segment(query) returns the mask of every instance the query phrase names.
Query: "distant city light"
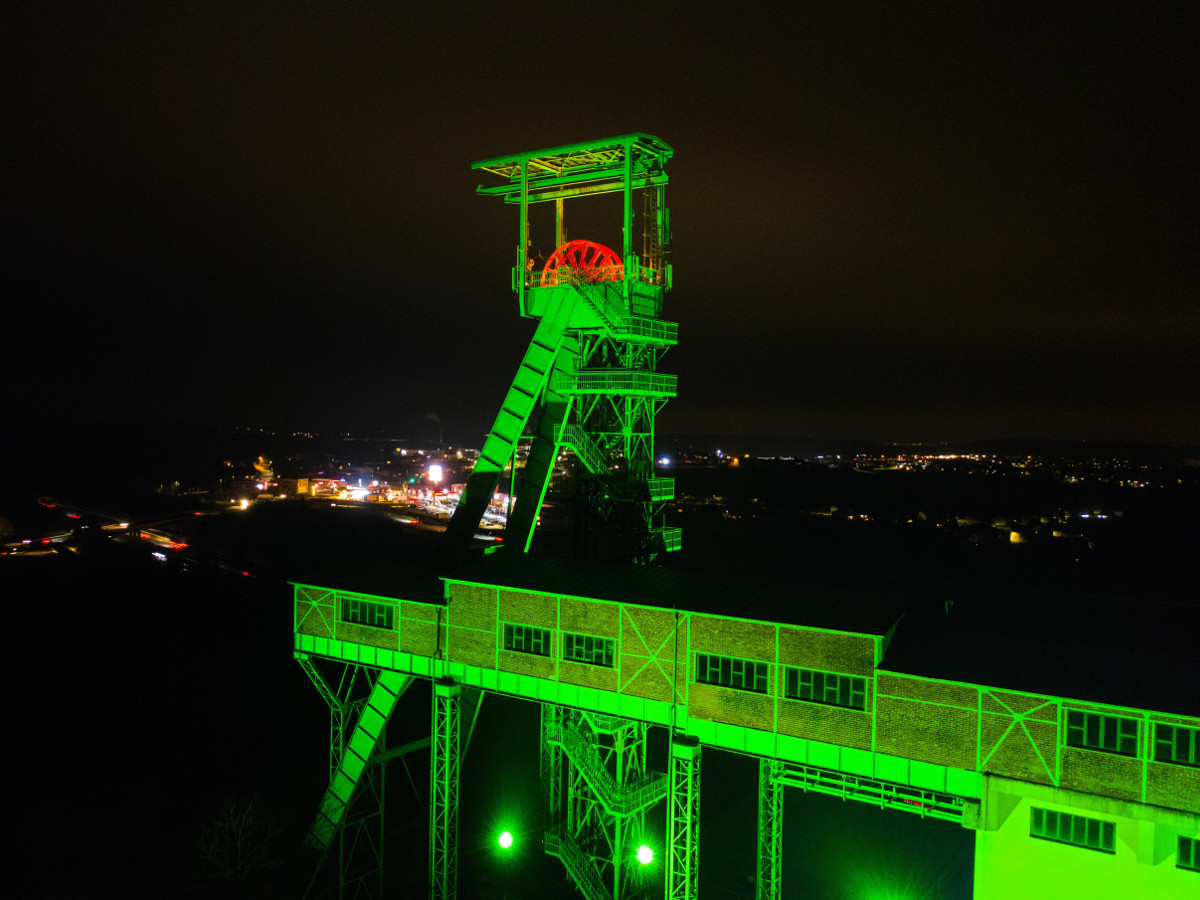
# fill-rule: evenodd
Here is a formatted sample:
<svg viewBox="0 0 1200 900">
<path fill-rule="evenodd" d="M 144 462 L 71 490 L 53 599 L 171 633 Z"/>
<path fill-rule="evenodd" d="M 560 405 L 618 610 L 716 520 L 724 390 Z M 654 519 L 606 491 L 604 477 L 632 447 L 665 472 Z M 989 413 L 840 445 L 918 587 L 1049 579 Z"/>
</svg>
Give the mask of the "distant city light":
<svg viewBox="0 0 1200 900">
<path fill-rule="evenodd" d="M 665 457 L 660 458 L 658 462 L 661 466 L 666 466 L 670 465 L 671 461 L 669 457 L 663 456 Z"/>
<path fill-rule="evenodd" d="M 431 481 L 435 484 L 440 484 L 443 476 L 443 467 L 438 464 L 430 464 L 428 468 L 428 475 Z"/>
</svg>

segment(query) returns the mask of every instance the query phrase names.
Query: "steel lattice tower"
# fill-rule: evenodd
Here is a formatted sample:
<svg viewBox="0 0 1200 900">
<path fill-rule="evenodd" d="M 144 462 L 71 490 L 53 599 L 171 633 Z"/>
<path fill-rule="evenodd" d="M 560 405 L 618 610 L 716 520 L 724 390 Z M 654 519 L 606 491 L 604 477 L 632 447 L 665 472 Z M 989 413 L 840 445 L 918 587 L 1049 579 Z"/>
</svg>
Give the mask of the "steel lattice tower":
<svg viewBox="0 0 1200 900">
<path fill-rule="evenodd" d="M 582 536 L 581 556 L 646 563 L 660 553 L 680 547 L 680 529 L 666 526 L 661 507 L 673 497 L 674 482 L 655 475 L 655 415 L 676 391 L 676 376 L 658 373 L 660 356 L 677 342 L 677 324 L 661 319 L 663 299 L 673 280 L 666 258 L 670 235 L 665 166 L 674 150 L 653 135 L 634 134 L 476 162 L 473 167 L 503 179 L 501 184 L 477 190 L 519 207 L 518 257 L 510 278 L 523 316 L 539 320 L 536 331 L 477 460 L 447 531 L 447 562 L 454 562 L 467 546 L 507 466 L 513 463 L 518 443 L 527 432 L 533 439 L 506 534 L 509 546 L 528 549 L 554 465 L 562 449 L 573 450 L 577 463 L 573 484 Z M 590 240 L 566 240 L 564 203 L 605 194 L 621 194 L 620 252 Z M 538 253 L 530 229 L 530 206 L 554 201 L 554 246 L 547 255 Z M 547 260 L 539 270 L 535 264 L 538 254 Z"/>
</svg>

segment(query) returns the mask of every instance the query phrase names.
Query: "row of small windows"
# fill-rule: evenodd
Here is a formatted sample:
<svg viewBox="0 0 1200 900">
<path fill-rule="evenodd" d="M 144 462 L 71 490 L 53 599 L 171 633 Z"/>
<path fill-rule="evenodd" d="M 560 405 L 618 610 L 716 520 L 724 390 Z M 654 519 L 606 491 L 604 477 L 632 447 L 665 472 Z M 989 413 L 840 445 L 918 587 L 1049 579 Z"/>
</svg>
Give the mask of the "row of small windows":
<svg viewBox="0 0 1200 900">
<path fill-rule="evenodd" d="M 613 668 L 615 641 L 609 638 L 571 633 L 563 633 L 563 659 L 592 665 Z M 547 657 L 551 656 L 552 640 L 550 630 L 523 625 L 505 623 L 504 628 L 504 648 L 508 650 Z"/>
<path fill-rule="evenodd" d="M 504 624 L 504 649 L 536 655 L 551 656 L 551 634 L 549 630 L 535 627 L 515 624 Z"/>
<path fill-rule="evenodd" d="M 1067 710 L 1066 746 L 1097 750 L 1132 757 L 1137 757 L 1138 720 L 1130 718 L 1076 710 Z M 1153 757 L 1155 761 L 1195 767 L 1200 766 L 1200 729 L 1154 722 Z"/>
<path fill-rule="evenodd" d="M 393 628 L 394 620 L 395 604 L 380 603 L 354 598 L 342 598 L 340 606 L 340 614 L 342 622 L 369 626 L 389 630 Z"/>
<path fill-rule="evenodd" d="M 786 671 L 785 693 L 788 698 L 797 699 L 860 710 L 865 710 L 866 690 L 866 682 L 865 678 L 815 670 L 793 668 L 789 667 Z"/>
<path fill-rule="evenodd" d="M 1132 757 L 1137 757 L 1138 719 L 1079 710 L 1067 710 L 1066 745 Z M 785 694 L 787 698 L 864 711 L 866 700 L 866 678 L 803 668 L 787 667 L 785 674 Z M 768 663 L 702 653 L 697 655 L 696 681 L 764 694 L 768 691 Z M 1153 757 L 1155 761 L 1200 768 L 1200 729 L 1154 722 Z M 563 633 L 563 659 L 610 668 L 614 665 L 614 639 L 572 633 Z M 394 627 L 395 605 L 355 598 L 342 598 L 341 621 L 390 630 Z M 530 626 L 505 623 L 504 628 L 504 649 L 550 657 L 552 644 L 550 630 Z"/>
<path fill-rule="evenodd" d="M 1110 853 L 1115 853 L 1115 823 L 1107 821 L 1034 807 L 1031 811 L 1030 836 Z"/>
<path fill-rule="evenodd" d="M 785 672 L 785 696 L 789 698 L 861 710 L 866 708 L 866 678 L 802 668 L 788 667 Z M 696 678 L 697 682 L 767 694 L 769 665 L 765 662 L 701 653 L 696 656 Z"/>
<path fill-rule="evenodd" d="M 1115 823 L 1083 816 L 1031 807 L 1030 836 L 1108 853 L 1115 853 Z M 1178 838 L 1176 867 L 1193 871 L 1200 871 L 1200 840 L 1182 836 Z"/>
<path fill-rule="evenodd" d="M 564 633 L 563 659 L 594 665 L 612 668 L 614 664 L 614 643 L 612 639 L 572 633 Z"/>
<path fill-rule="evenodd" d="M 704 683 L 760 693 L 768 693 L 768 663 L 711 654 L 698 653 L 696 659 L 696 681 Z"/>
</svg>

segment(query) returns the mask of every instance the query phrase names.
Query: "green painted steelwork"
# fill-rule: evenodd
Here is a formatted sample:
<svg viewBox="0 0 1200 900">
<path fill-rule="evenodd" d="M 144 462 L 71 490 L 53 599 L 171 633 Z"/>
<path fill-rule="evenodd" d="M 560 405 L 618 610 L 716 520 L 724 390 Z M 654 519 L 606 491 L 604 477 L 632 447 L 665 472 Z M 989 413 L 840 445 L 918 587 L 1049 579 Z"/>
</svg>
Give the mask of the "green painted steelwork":
<svg viewBox="0 0 1200 900">
<path fill-rule="evenodd" d="M 540 321 L 515 377 L 469 477 L 446 533 L 446 551 L 452 561 L 468 543 L 494 493 L 503 470 L 513 455 L 527 423 L 541 397 L 564 342 L 571 316 L 580 295 L 568 287 L 548 289 L 554 293 Z"/>
<path fill-rule="evenodd" d="M 458 834 L 461 714 L 460 706 L 461 686 L 447 679 L 437 679 L 434 683 L 430 777 L 430 836 L 429 869 L 432 900 L 455 900 L 457 893 Z"/>
<path fill-rule="evenodd" d="M 654 476 L 654 419 L 665 401 L 676 394 L 676 377 L 656 372 L 661 353 L 678 341 L 677 325 L 660 319 L 663 297 L 673 280 L 667 258 L 670 235 L 664 167 L 674 150 L 653 135 L 635 134 L 478 161 L 473 167 L 503 180 L 499 186 L 478 188 L 482 196 L 497 196 L 520 206 L 518 260 L 511 277 L 522 315 L 540 319 L 535 337 L 496 418 L 448 528 L 445 561 L 449 566 L 464 553 L 521 435 L 531 426 L 534 438 L 505 536 L 509 546 L 528 550 L 553 467 L 563 449 L 572 449 L 583 463 L 572 480 L 586 555 L 644 563 L 681 545 L 680 529 L 666 527 L 662 511 L 671 494 Z M 581 245 L 565 243 L 565 200 L 606 193 L 622 194 L 621 249 L 598 271 L 558 267 L 546 278 L 533 270 L 535 247 L 530 230 L 529 205 L 555 199 L 554 243 L 539 253 L 556 261 L 557 252 Z M 642 192 L 640 253 L 634 253 L 635 191 Z"/>
<path fill-rule="evenodd" d="M 760 756 L 759 763 L 758 796 L 758 820 L 756 886 L 756 900 L 779 900 L 782 896 L 782 839 L 783 817 L 783 785 L 780 780 L 782 766 L 776 761 Z"/>
<path fill-rule="evenodd" d="M 381 603 L 389 599 L 305 585 L 296 585 L 296 655 L 427 678 L 447 678 L 464 687 L 536 701 L 555 711 L 543 726 L 543 774 L 557 788 L 557 807 L 547 798 L 547 852 L 560 858 L 585 897 L 611 895 L 609 870 L 602 879 L 595 858 L 579 844 L 587 829 L 569 829 L 561 798 L 564 790 L 595 808 L 575 820 L 605 814 L 604 802 L 620 807 L 609 786 L 592 787 L 583 771 L 592 763 L 576 764 L 564 750 L 562 718 L 607 716 L 665 727 L 692 737 L 697 743 L 773 760 L 777 786 L 818 792 L 979 828 L 984 765 L 995 766 L 996 752 L 980 743 L 973 770 L 880 751 L 872 723 L 871 750 L 783 733 L 778 712 L 767 716 L 761 729 L 722 720 L 693 706 L 698 688 L 686 666 L 677 677 L 669 668 L 651 666 L 669 683 L 680 680 L 677 703 L 634 694 L 628 672 L 608 690 L 559 680 L 567 635 L 577 631 L 563 624 L 563 603 L 588 603 L 592 621 L 601 621 L 605 609 L 616 620 L 631 622 L 655 615 L 675 626 L 661 645 L 671 648 L 670 634 L 678 633 L 677 659 L 692 660 L 705 647 L 696 636 L 717 627 L 731 646 L 751 646 L 765 628 L 771 636 L 762 659 L 772 671 L 768 696 L 744 691 L 776 708 L 783 704 L 820 707 L 875 722 L 880 702 L 897 703 L 890 680 L 901 679 L 916 721 L 943 709 L 970 717 L 970 732 L 962 738 L 976 745 L 976 721 L 989 716 L 1009 722 L 1004 741 L 1049 727 L 1061 748 L 1050 756 L 1046 779 L 1059 779 L 1064 752 L 1111 756 L 1140 768 L 1142 797 L 1146 797 L 1149 766 L 1167 767 L 1190 778 L 1196 767 L 1154 762 L 1153 724 L 1158 720 L 1174 728 L 1196 728 L 1200 723 L 1187 717 L 894 673 L 880 668 L 879 635 L 866 635 L 626 603 L 523 592 L 519 595 L 548 603 L 544 618 L 525 621 L 550 635 L 541 642 L 553 648 L 546 676 L 505 670 L 498 656 L 481 665 L 458 659 L 459 615 L 473 617 L 463 634 L 488 635 L 501 646 L 504 619 L 493 611 L 491 631 L 480 630 L 479 613 L 466 604 L 459 589 L 494 593 L 512 588 L 446 578 L 446 604 L 404 602 L 404 615 L 396 615 L 391 646 L 409 646 L 411 629 L 440 621 L 448 634 L 438 657 L 311 634 L 335 617 L 314 615 L 314 597 L 331 604 L 360 595 Z M 864 712 L 787 699 L 781 633 L 803 633 L 807 640 L 861 641 L 866 669 L 867 707 Z M 673 758 L 668 803 L 675 850 L 668 850 L 665 868 L 672 897 L 685 896 L 697 862 L 693 844 L 700 821 L 688 818 L 688 804 L 698 803 L 698 771 Z M 1067 709 L 1080 708 L 1139 721 L 1139 758 L 1066 747 Z M 614 634 L 614 663 L 638 650 L 640 639 L 632 629 Z M 607 846 L 623 846 L 626 839 L 606 838 Z M 931 690 L 939 700 L 919 700 Z M 556 752 L 560 775 L 553 776 Z M 1022 727 L 1021 716 L 1034 716 Z"/>
<path fill-rule="evenodd" d="M 667 820 L 668 831 L 667 842 L 668 857 L 666 894 L 667 900 L 698 900 L 700 804 L 700 778 L 701 744 L 696 739 L 681 735 L 675 735 L 670 746 L 670 781 Z"/>
<path fill-rule="evenodd" d="M 377 677 L 342 753 L 315 818 L 308 831 L 305 841 L 309 846 L 322 850 L 328 847 L 344 817 L 359 782 L 398 700 L 412 683 L 412 676 L 391 669 L 377 668 Z"/>
</svg>

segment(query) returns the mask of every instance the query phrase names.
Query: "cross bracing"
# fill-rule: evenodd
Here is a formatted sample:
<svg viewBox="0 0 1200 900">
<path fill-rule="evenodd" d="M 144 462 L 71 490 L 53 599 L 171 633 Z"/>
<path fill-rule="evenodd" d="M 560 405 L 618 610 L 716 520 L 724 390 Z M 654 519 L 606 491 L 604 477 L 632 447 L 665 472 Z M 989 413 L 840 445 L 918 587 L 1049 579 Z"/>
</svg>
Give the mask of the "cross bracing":
<svg viewBox="0 0 1200 900">
<path fill-rule="evenodd" d="M 339 639 L 336 606 L 353 594 L 297 585 L 298 614 L 316 591 L 333 603 L 326 618 L 297 615 L 296 651 L 309 666 L 314 659 L 431 680 L 436 673 L 460 686 L 543 703 L 543 772 L 575 801 L 547 799 L 547 847 L 570 871 L 590 859 L 578 882 L 609 884 L 614 875 L 596 862 L 620 854 L 614 819 L 645 802 L 665 802 L 674 811 L 675 847 L 667 862 L 689 859 L 672 885 L 700 864 L 687 830 L 702 824 L 688 819 L 688 803 L 698 804 L 698 766 L 678 754 L 656 765 L 648 759 L 638 778 L 619 787 L 599 771 L 612 772 L 612 750 L 591 745 L 625 721 L 666 728 L 703 746 L 753 755 L 770 762 L 761 821 L 783 828 L 768 793 L 787 788 L 817 792 L 921 816 L 983 827 L 980 807 L 988 777 L 1031 777 L 1023 759 L 1037 759 L 1042 725 L 1057 735 L 1040 753 L 1051 761 L 1043 780 L 1057 789 L 1104 795 L 1104 784 L 1083 782 L 1068 764 L 1076 751 L 1067 745 L 1067 711 L 1073 708 L 1101 709 L 1138 722 L 1139 734 L 1151 736 L 1155 721 L 1200 730 L 1200 719 L 1000 688 L 918 678 L 887 670 L 881 665 L 887 626 L 873 634 L 836 631 L 564 594 L 534 592 L 513 580 L 445 579 L 445 604 L 404 603 L 405 610 L 394 616 L 395 650 L 377 646 Z M 810 663 L 807 653 L 829 654 L 835 646 L 841 654 L 859 652 L 868 701 L 862 710 L 812 706 L 822 714 L 865 723 L 865 738 L 860 747 L 797 731 L 812 727 L 788 722 L 807 702 L 786 697 L 788 666 Z M 773 674 L 758 726 L 725 720 L 706 699 L 723 688 L 696 682 L 695 654 L 712 651 L 715 634 L 742 647 L 759 643 Z M 613 622 L 614 667 L 608 688 L 583 683 L 570 662 L 561 657 L 562 634 L 579 615 L 601 628 L 605 620 Z M 505 650 L 494 632 L 490 651 L 480 656 L 480 621 L 513 619 L 517 603 L 527 605 L 542 597 L 542 618 L 532 621 L 549 632 L 554 655 L 540 660 L 540 674 L 531 674 L 529 659 Z M 1200 809 L 1190 788 L 1164 793 L 1194 770 L 1155 762 L 1153 747 L 1143 739 L 1136 759 L 1140 795 L 1196 818 Z M 944 723 L 942 760 L 932 759 L 923 724 L 940 717 L 962 729 L 961 739 Z M 761 847 L 760 864 L 778 880 L 774 842 Z M 420 649 L 430 620 L 441 620 L 444 637 Z M 917 706 L 907 717 L 897 718 L 891 708 L 898 702 Z M 976 746 L 969 759 L 949 750 L 965 741 Z M 603 592 L 626 589 L 593 578 Z M 669 773 L 673 786 L 665 789 L 655 771 Z M 330 633 L 309 634 L 327 621 L 335 625 Z M 635 800 L 620 799 L 643 789 L 648 793 Z M 962 705 L 947 706 L 947 700 L 960 696 Z M 474 568 L 489 569 L 491 557 Z M 1026 758 L 1017 741 L 1029 744 Z M 647 573 L 658 584 L 663 573 Z"/>
<path fill-rule="evenodd" d="M 677 325 L 660 318 L 665 294 L 671 286 L 669 209 L 665 206 L 666 164 L 674 151 L 650 135 L 635 134 L 481 161 L 474 167 L 503 180 L 500 185 L 479 188 L 481 194 L 499 196 L 520 206 L 518 258 L 510 277 L 521 315 L 538 320 L 537 329 L 485 440 L 447 531 L 443 565 L 450 568 L 473 548 L 471 538 L 522 436 L 533 437 L 529 461 L 516 488 L 517 506 L 504 539 L 511 545 L 528 551 L 555 460 L 564 449 L 572 449 L 582 458 L 584 471 L 572 480 L 570 492 L 580 526 L 579 552 L 585 556 L 645 564 L 681 543 L 679 530 L 666 525 L 664 484 L 648 485 L 655 476 L 655 419 L 663 404 L 677 393 L 677 377 L 657 371 L 663 352 L 678 341 Z M 608 248 L 589 239 L 565 241 L 566 202 L 595 193 L 622 192 L 621 247 Z M 553 243 L 535 242 L 528 213 L 529 205 L 547 199 L 556 199 Z M 541 272 L 534 267 L 537 257 L 547 260 Z"/>
</svg>

